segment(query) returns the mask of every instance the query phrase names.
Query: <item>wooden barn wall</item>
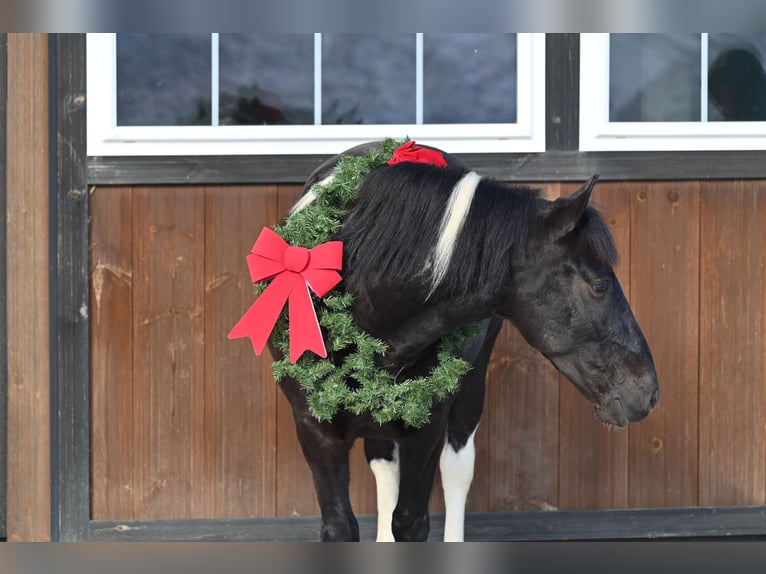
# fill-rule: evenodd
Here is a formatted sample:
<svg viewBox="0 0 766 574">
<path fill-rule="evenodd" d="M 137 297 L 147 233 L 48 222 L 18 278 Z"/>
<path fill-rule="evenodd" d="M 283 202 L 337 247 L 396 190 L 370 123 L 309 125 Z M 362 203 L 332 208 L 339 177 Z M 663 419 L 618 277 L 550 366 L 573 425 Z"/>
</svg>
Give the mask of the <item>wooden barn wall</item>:
<svg viewBox="0 0 766 574">
<path fill-rule="evenodd" d="M 648 419 L 619 433 L 596 423 L 591 406 L 508 326 L 503 329 L 490 365 L 485 415 L 477 437 L 477 468 L 468 511 L 572 509 L 766 504 L 766 198 L 766 182 L 747 181 L 600 183 L 594 196 L 611 226 L 621 253 L 618 275 L 653 351 L 662 389 L 661 403 Z M 227 341 L 226 334 L 253 299 L 244 258 L 261 227 L 274 223 L 296 197 L 299 187 L 290 185 L 196 187 L 98 187 L 90 189 L 91 230 L 92 519 L 126 519 L 318 515 L 309 472 L 298 447 L 290 409 L 271 377 L 268 358 L 255 358 L 247 340 Z M 352 499 L 357 514 L 375 512 L 372 477 L 358 444 L 352 456 Z M 550 183 L 544 190 L 550 197 L 573 192 L 573 184 Z M 442 510 L 439 487 L 432 501 L 433 510 Z"/>
<path fill-rule="evenodd" d="M 7 104 L 4 111 L 7 134 L 5 183 L 6 197 L 6 253 L 7 275 L 7 435 L 0 438 L 7 441 L 7 513 L 6 534 L 9 541 L 46 541 L 50 539 L 51 496 L 49 378 L 49 229 L 48 192 L 49 188 L 48 59 L 48 34 L 7 34 Z"/>
</svg>

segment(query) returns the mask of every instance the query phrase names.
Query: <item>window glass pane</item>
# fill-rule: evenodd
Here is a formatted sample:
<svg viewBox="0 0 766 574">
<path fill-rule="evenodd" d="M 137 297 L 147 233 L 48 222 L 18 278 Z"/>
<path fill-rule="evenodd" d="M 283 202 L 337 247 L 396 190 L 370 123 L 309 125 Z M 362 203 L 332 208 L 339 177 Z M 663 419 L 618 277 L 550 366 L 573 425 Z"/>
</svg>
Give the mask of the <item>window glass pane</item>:
<svg viewBox="0 0 766 574">
<path fill-rule="evenodd" d="M 380 34 L 322 34 L 322 124 L 374 124 L 415 123 L 415 34 L 384 35 Z"/>
<path fill-rule="evenodd" d="M 709 34 L 708 108 L 709 121 L 766 121 L 766 74 L 763 69 L 766 58 L 766 34 L 714 34 Z"/>
<path fill-rule="evenodd" d="M 665 121 L 700 121 L 700 70 L 700 34 L 610 34 L 610 65 L 609 69 L 610 121 L 617 122 Z"/>
<path fill-rule="evenodd" d="M 209 34 L 117 34 L 116 70 L 117 86 L 117 125 L 210 125 L 211 78 L 211 40 Z"/>
<path fill-rule="evenodd" d="M 220 125 L 243 124 L 267 125 L 276 124 L 314 124 L 314 43 L 313 34 L 220 34 L 219 53 Z"/>
<path fill-rule="evenodd" d="M 516 34 L 424 34 L 424 123 L 515 123 L 517 112 Z"/>
</svg>

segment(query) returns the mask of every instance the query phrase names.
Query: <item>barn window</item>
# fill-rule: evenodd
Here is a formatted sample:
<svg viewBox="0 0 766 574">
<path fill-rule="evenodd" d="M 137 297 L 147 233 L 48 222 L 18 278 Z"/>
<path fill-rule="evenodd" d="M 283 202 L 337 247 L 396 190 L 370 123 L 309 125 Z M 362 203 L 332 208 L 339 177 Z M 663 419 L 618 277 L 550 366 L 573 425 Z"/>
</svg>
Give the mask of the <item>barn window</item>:
<svg viewBox="0 0 766 574">
<path fill-rule="evenodd" d="M 88 155 L 225 155 L 334 153 L 360 142 L 386 137 L 409 137 L 458 152 L 544 151 L 544 34 L 89 34 L 87 39 Z"/>
<path fill-rule="evenodd" d="M 708 34 L 676 33 L 672 34 L 582 34 L 580 56 L 580 149 L 588 151 L 766 149 L 766 34 Z"/>
</svg>

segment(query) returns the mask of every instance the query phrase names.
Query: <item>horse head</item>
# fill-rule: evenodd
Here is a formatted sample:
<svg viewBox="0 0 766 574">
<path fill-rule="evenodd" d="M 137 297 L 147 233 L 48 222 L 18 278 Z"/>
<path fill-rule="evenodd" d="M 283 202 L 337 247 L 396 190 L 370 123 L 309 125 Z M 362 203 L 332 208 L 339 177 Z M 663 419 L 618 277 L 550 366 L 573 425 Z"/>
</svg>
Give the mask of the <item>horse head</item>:
<svg viewBox="0 0 766 574">
<path fill-rule="evenodd" d="M 553 201 L 539 200 L 535 221 L 530 225 L 525 253 L 514 272 L 499 311 L 515 325 L 527 341 L 553 363 L 595 407 L 597 420 L 619 427 L 644 419 L 660 399 L 658 381 L 650 349 L 624 295 L 613 268 L 617 258 L 613 240 L 603 219 L 588 202 L 597 177 L 593 177 L 571 196 Z"/>
</svg>

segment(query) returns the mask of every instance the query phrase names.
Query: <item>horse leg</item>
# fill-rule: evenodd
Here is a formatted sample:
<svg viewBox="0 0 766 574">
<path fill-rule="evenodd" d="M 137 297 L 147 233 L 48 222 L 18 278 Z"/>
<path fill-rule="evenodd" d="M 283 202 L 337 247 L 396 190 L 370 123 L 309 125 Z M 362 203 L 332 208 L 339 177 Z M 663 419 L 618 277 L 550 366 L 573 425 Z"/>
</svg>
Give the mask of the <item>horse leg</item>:
<svg viewBox="0 0 766 574">
<path fill-rule="evenodd" d="M 391 542 L 395 541 L 392 529 L 392 516 L 398 500 L 399 490 L 399 449 L 395 442 L 379 439 L 366 438 L 364 444 L 366 457 L 375 478 L 377 499 L 377 542 Z"/>
<path fill-rule="evenodd" d="M 401 442 L 399 446 L 400 472 L 399 497 L 392 519 L 392 531 L 396 541 L 427 541 L 430 530 L 430 520 L 428 506 L 439 456 L 441 431 L 434 437 L 434 433 L 421 431 Z"/>
<path fill-rule="evenodd" d="M 440 459 L 440 467 L 445 505 L 444 542 L 462 542 L 464 538 L 465 507 L 468 493 L 473 479 L 475 461 L 474 430 L 462 445 L 455 447 L 456 442 L 448 438 L 444 445 Z"/>
<path fill-rule="evenodd" d="M 466 502 L 474 474 L 475 458 L 475 450 L 474 439 L 483 408 L 486 372 L 496 337 L 502 324 L 499 319 L 494 319 L 489 324 L 480 348 L 473 361 L 473 369 L 464 377 L 461 388 L 452 405 L 448 416 L 447 437 L 440 458 L 440 468 L 445 504 L 444 542 L 463 541 Z"/>
<path fill-rule="evenodd" d="M 319 423 L 309 415 L 296 418 L 296 428 L 300 444 L 305 458 L 310 467 L 321 514 L 321 541 L 359 541 L 358 523 L 353 513 L 349 496 L 349 453 L 351 446 L 335 432 L 330 423 Z"/>
</svg>

